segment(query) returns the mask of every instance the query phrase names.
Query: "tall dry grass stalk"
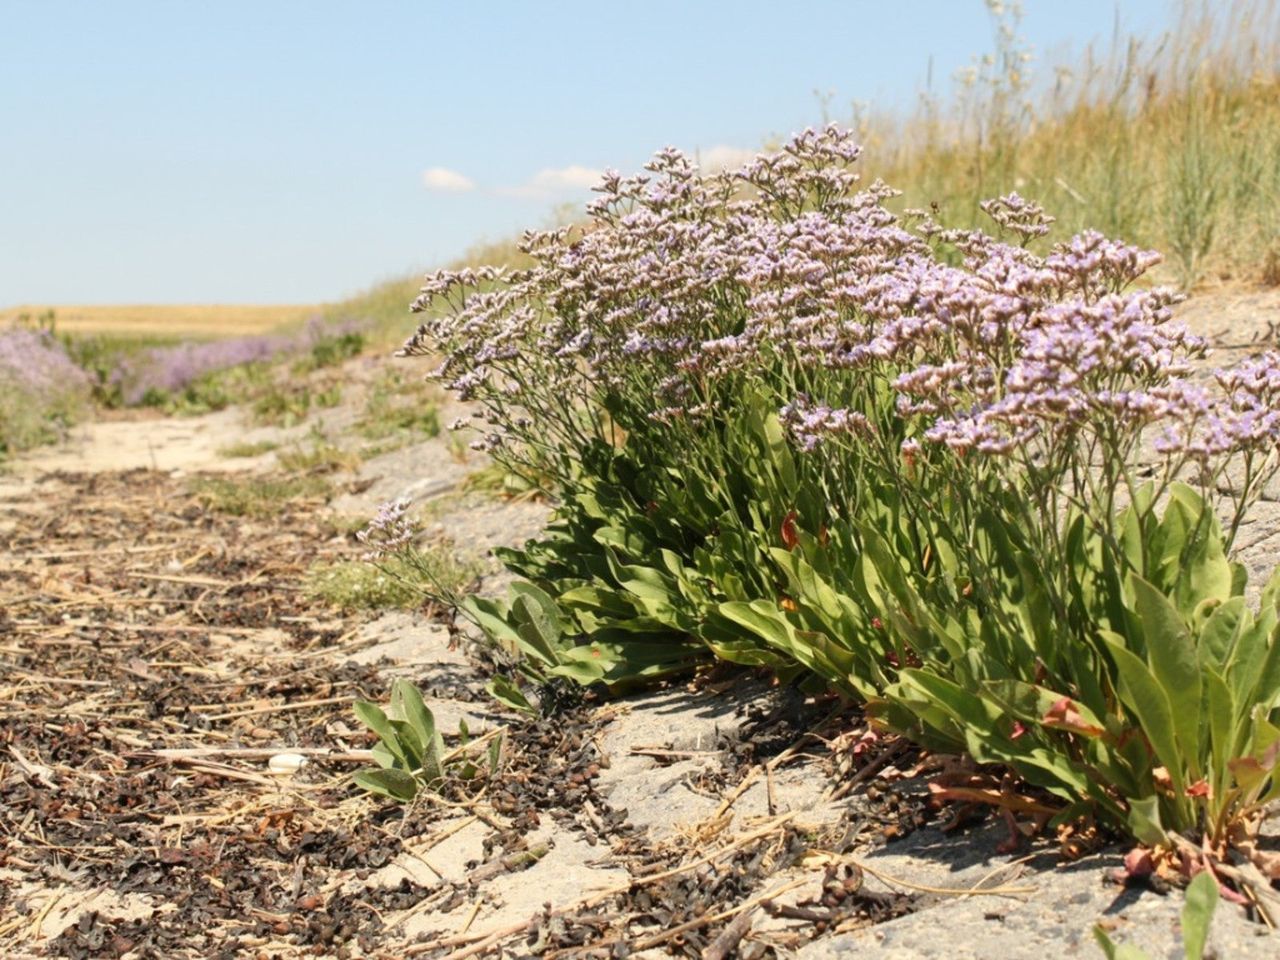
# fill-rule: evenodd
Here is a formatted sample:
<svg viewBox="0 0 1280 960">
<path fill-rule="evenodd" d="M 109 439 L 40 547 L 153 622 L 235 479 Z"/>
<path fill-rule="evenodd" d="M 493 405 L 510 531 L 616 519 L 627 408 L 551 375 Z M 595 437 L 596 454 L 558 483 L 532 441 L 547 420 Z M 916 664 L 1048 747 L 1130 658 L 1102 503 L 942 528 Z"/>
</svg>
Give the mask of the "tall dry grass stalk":
<svg viewBox="0 0 1280 960">
<path fill-rule="evenodd" d="M 1280 285 L 1280 11 L 1275 0 L 1205 0 L 1183 3 L 1174 27 L 1154 41 L 1116 31 L 1106 44 L 1090 46 L 1074 65 L 1057 65 L 1047 76 L 1018 36 L 1018 6 L 987 0 L 996 28 L 994 50 L 961 74 L 947 98 L 925 93 L 911 117 L 895 118 L 855 109 L 852 121 L 866 147 L 864 171 L 904 190 L 909 206 L 937 204 L 949 224 L 978 223 L 980 200 L 1014 190 L 1039 201 L 1058 216 L 1061 230 L 1091 228 L 1166 252 L 1176 279 L 1187 286 L 1220 279 L 1257 280 Z"/>
</svg>

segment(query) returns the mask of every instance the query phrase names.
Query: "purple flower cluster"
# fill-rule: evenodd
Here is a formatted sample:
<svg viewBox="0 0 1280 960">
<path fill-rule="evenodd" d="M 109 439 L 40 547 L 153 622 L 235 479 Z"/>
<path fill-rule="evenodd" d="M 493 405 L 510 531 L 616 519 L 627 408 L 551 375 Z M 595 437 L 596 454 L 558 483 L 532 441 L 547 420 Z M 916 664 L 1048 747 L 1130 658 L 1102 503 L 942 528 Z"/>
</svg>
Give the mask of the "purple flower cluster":
<svg viewBox="0 0 1280 960">
<path fill-rule="evenodd" d="M 591 225 L 526 235 L 523 246 L 535 267 L 500 278 L 495 272 L 467 271 L 432 275 L 413 307 L 430 315 L 404 347 L 402 354 L 444 354 L 436 376 L 460 397 L 539 413 L 567 402 L 589 401 L 602 389 L 641 402 L 624 405 L 623 415 L 633 422 L 699 411 L 701 385 L 749 370 L 776 348 L 813 356 L 854 349 L 859 325 L 847 322 L 851 307 L 830 300 L 860 296 L 890 298 L 893 292 L 877 290 L 875 276 L 908 254 L 927 258 L 926 244 L 897 225 L 882 203 L 893 192 L 879 184 L 855 193 L 856 176 L 849 168 L 859 152 L 847 134 L 835 128 L 804 132 L 777 155 L 760 157 L 739 171 L 703 176 L 678 150 L 662 150 L 638 177 L 606 174 L 590 207 Z"/>
<path fill-rule="evenodd" d="M 357 540 L 369 548 L 363 559 L 374 561 L 396 553 L 412 543 L 417 533 L 417 526 L 406 514 L 411 504 L 409 498 L 400 498 L 383 504 L 378 513 L 363 530 L 357 533 Z"/>
<path fill-rule="evenodd" d="M 1177 412 L 1155 442 L 1156 449 L 1172 456 L 1182 456 L 1204 465 L 1213 460 L 1245 455 L 1255 464 L 1258 457 L 1274 459 L 1280 456 L 1280 354 L 1268 352 L 1256 358 L 1247 359 L 1233 366 L 1213 371 L 1217 392 L 1196 384 L 1181 384 L 1165 401 Z M 1263 469 L 1271 473 L 1275 466 L 1264 463 Z"/>
<path fill-rule="evenodd" d="M 70 359 L 57 339 L 48 332 L 25 329 L 0 331 L 0 453 L 23 448 L 55 438 L 78 414 L 89 398 L 90 382 L 87 373 Z"/>
<path fill-rule="evenodd" d="M 306 352 L 323 340 L 359 331 L 359 325 L 351 322 L 335 323 L 313 319 L 299 334 L 250 336 L 154 347 L 122 360 L 110 376 L 110 383 L 121 388 L 124 403 L 133 405 L 143 402 L 148 395 L 165 395 L 179 392 L 204 376 L 242 365 L 269 361 Z"/>
<path fill-rule="evenodd" d="M 72 361 L 56 338 L 49 332 L 25 329 L 0 330 L 0 385 L 33 396 L 49 393 L 83 392 L 88 390 L 89 380 L 86 372 Z"/>
<path fill-rule="evenodd" d="M 923 363 L 895 378 L 901 413 L 934 416 L 925 438 L 957 450 L 1005 454 L 1034 440 L 1053 448 L 1082 439 L 1091 439 L 1098 429 L 1114 433 L 1119 423 L 1132 430 L 1179 414 L 1176 403 L 1155 393 L 1189 372 L 1190 360 L 1204 353 L 1203 342 L 1169 320 L 1174 295 L 1158 288 L 1125 295 L 1108 294 L 1092 302 L 1077 297 L 1057 302 L 1024 297 L 988 302 L 981 327 L 947 344 L 942 362 Z"/>
<path fill-rule="evenodd" d="M 1048 234 L 1056 218 L 1046 214 L 1042 207 L 1021 197 L 1016 192 L 1006 196 L 981 202 L 980 207 L 1003 230 L 1017 234 L 1025 243 Z"/>
<path fill-rule="evenodd" d="M 807 395 L 801 394 L 792 402 L 783 407 L 780 413 L 780 421 L 791 433 L 803 450 L 812 452 L 823 440 L 843 436 L 868 435 L 874 433 L 874 427 L 863 413 L 843 409 L 833 409 L 824 405 L 813 405 Z"/>
<path fill-rule="evenodd" d="M 460 397 L 479 401 L 488 425 L 485 448 L 535 452 L 554 445 L 576 449 L 620 425 L 623 431 L 690 429 L 729 410 L 748 385 L 776 395 L 781 419 L 803 449 L 816 452 L 826 436 L 906 438 L 902 453 L 914 463 L 932 448 L 1057 468 L 1047 482 L 1061 482 L 1100 457 L 1129 457 L 1150 428 L 1162 437 L 1156 448 L 1174 463 L 1219 454 L 1280 450 L 1280 417 L 1275 413 L 1280 361 L 1270 355 L 1218 375 L 1212 392 L 1195 385 L 1190 374 L 1206 345 L 1171 320 L 1179 295 L 1165 288 L 1133 288 L 1160 256 L 1089 231 L 1035 253 L 1054 221 L 1037 205 L 1013 193 L 982 205 L 1012 244 L 979 230 L 947 230 L 920 211 L 899 218 L 885 204 L 896 193 L 879 181 L 861 188 L 853 168 L 860 151 L 847 132 L 834 126 L 800 134 L 775 155 L 762 155 L 738 170 L 704 176 L 679 150 L 663 149 L 637 177 L 606 173 L 586 225 L 526 235 L 523 246 L 535 266 L 512 274 L 470 271 L 432 275 L 413 307 L 429 316 L 400 352 L 443 355 L 436 377 Z"/>
<path fill-rule="evenodd" d="M 251 363 L 268 361 L 294 348 L 293 338 L 257 336 L 200 342 L 186 342 L 169 346 L 153 347 L 123 361 L 112 374 L 111 383 L 122 388 L 124 402 L 129 405 L 139 404 L 149 395 L 164 395 L 180 391 L 203 376 L 232 367 Z"/>
</svg>

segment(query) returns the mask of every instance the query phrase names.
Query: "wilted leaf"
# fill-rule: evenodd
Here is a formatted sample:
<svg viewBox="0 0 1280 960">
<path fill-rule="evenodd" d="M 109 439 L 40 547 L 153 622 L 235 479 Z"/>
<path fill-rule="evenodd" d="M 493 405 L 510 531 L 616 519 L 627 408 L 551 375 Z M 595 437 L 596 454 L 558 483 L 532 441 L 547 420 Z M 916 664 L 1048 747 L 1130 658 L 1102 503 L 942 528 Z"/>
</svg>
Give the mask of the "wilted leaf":
<svg viewBox="0 0 1280 960">
<path fill-rule="evenodd" d="M 1185 795 L 1189 797 L 1204 798 L 1212 798 L 1212 788 L 1206 779 L 1200 779 L 1186 788 Z"/>
<path fill-rule="evenodd" d="M 791 510 L 786 515 L 781 524 L 780 530 L 782 541 L 788 550 L 794 550 L 799 544 L 799 537 L 796 522 L 798 515 L 795 510 Z"/>
<path fill-rule="evenodd" d="M 1090 737 L 1101 737 L 1105 732 L 1103 728 L 1094 724 L 1087 723 L 1079 711 L 1076 704 L 1068 697 L 1061 697 L 1046 713 L 1041 719 L 1041 723 L 1045 726 L 1053 728 L 1066 730 Z"/>
</svg>

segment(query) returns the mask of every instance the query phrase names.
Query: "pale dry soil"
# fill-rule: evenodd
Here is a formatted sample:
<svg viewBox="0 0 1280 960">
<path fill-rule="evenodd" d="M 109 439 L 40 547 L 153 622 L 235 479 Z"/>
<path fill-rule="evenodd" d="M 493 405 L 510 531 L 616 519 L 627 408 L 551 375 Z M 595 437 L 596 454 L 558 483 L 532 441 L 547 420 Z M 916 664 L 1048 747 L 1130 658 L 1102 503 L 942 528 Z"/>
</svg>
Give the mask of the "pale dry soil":
<svg viewBox="0 0 1280 960">
<path fill-rule="evenodd" d="M 635 826 L 642 848 L 675 850 L 689 860 L 788 824 L 814 840 L 810 853 L 790 861 L 747 898 L 753 906 L 778 889 L 777 903 L 811 903 L 819 894 L 831 849 L 863 866 L 864 891 L 906 894 L 912 913 L 803 944 L 811 922 L 756 908 L 738 955 L 850 956 L 895 958 L 1100 956 L 1090 931 L 1097 922 L 1159 958 L 1181 956 L 1180 895 L 1121 888 L 1108 880 L 1124 851 L 1112 848 L 1066 864 L 1052 845 L 1033 845 L 1011 854 L 997 851 L 1007 832 L 995 820 L 948 834 L 935 819 L 886 844 L 864 789 L 876 776 L 845 793 L 837 755 L 822 747 L 841 733 L 829 728 L 781 762 L 726 781 L 722 774 L 751 707 L 773 696 L 766 686 L 738 682 L 703 691 L 677 686 L 602 707 L 608 717 L 593 744 L 602 762 L 594 796 Z M 475 886 L 474 895 L 436 906 L 384 906 L 385 940 L 367 952 L 374 956 L 424 955 L 528 955 L 523 923 L 549 911 L 581 915 L 595 899 L 633 885 L 618 835 L 597 829 L 601 811 L 580 809 L 561 819 L 543 815 L 526 839 L 545 855 L 519 873 L 500 871 Z M 34 454 L 0 477 L 0 534 L 40 506 L 35 494 L 41 479 L 59 471 L 108 474 L 140 468 L 172 474 L 271 468 L 273 454 L 247 461 L 218 455 L 227 444 L 300 437 L 310 424 L 287 430 L 251 428 L 235 410 L 203 417 L 87 424 L 66 445 Z M 330 508 L 345 515 L 371 515 L 381 502 L 402 494 L 441 502 L 433 521 L 457 541 L 478 550 L 532 536 L 547 514 L 545 505 L 456 497 L 458 484 L 474 464 L 460 463 L 441 438 L 378 457 L 360 467 L 359 481 Z M 451 644 L 445 627 L 415 612 L 363 616 L 342 643 L 317 654 L 329 667 L 375 665 L 387 676 L 405 675 L 468 691 L 466 698 L 429 697 L 429 704 L 446 732 L 465 720 L 473 736 L 517 720 L 476 695 L 484 678 L 464 647 Z M 64 884 L 10 866 L 0 872 L 0 884 L 11 887 L 0 913 L 0 954 L 13 957 L 45 955 L 55 936 L 92 910 L 109 917 L 156 919 L 173 907 L 153 897 L 84 886 L 70 870 Z M 491 853 L 482 846 L 502 814 L 441 806 L 434 829 L 408 842 L 393 861 L 375 870 L 352 870 L 329 881 L 328 890 L 361 896 L 408 878 L 428 891 L 463 882 Z M 1233 354 L 1273 342 L 1280 315 L 1280 292 L 1205 295 L 1184 308 L 1186 319 Z M 1224 903 L 1214 922 L 1211 943 L 1220 959 L 1280 956 L 1280 939 Z M 1244 556 L 1256 573 L 1275 564 L 1280 521 L 1269 503 L 1241 534 Z M 880 787 L 919 797 L 923 788 L 904 759 L 903 769 L 885 763 Z M 246 956 L 328 955 L 322 947 L 293 948 L 268 936 L 244 947 Z M 663 956 L 683 948 L 678 937 L 644 950 L 660 927 L 633 928 L 633 955 Z M 0 755 L 1 777 L 42 775 L 39 758 Z M 246 801 L 292 790 L 288 778 L 265 786 L 251 779 L 237 785 Z M 229 646 L 208 656 L 205 667 L 216 671 L 239 655 Z M 715 860 L 690 874 L 711 883 Z M 0 648 L 26 641 L 4 634 L 0 620 Z M 261 759 L 242 767 L 250 775 L 264 772 Z M 337 424 L 343 412 L 324 411 L 320 417 Z M 832 839 L 832 829 L 847 830 L 843 846 Z M 17 568 L 23 557 L 2 557 L 3 565 Z M 6 916 L 22 900 L 25 913 Z M 20 679 L 0 676 L 6 689 Z M 271 736 L 271 714 L 260 721 Z"/>
</svg>

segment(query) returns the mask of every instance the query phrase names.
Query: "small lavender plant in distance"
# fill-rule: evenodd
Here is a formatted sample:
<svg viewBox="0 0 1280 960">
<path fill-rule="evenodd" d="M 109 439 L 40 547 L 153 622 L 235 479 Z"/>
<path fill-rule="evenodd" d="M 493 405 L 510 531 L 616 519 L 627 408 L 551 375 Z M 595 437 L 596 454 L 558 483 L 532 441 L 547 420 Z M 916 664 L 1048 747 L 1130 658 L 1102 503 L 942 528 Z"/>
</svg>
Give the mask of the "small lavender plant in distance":
<svg viewBox="0 0 1280 960">
<path fill-rule="evenodd" d="M 24 449 L 57 438 L 79 417 L 87 405 L 90 389 L 89 377 L 68 356 L 61 344 L 49 330 L 12 329 L 0 332 L 0 454 Z"/>
</svg>

